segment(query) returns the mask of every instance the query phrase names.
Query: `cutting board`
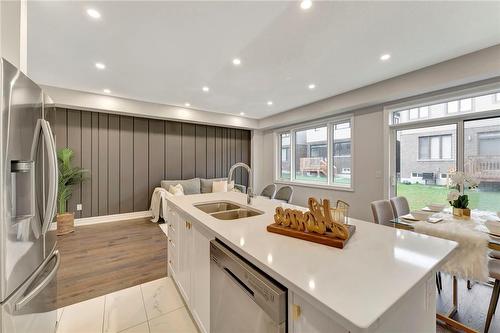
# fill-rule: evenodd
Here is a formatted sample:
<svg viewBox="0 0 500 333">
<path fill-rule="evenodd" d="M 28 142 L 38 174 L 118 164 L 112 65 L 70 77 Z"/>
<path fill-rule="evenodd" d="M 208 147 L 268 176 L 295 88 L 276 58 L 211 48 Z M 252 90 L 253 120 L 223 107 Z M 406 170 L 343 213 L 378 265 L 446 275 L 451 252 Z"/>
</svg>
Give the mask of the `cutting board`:
<svg viewBox="0 0 500 333">
<path fill-rule="evenodd" d="M 304 240 L 321 244 L 342 249 L 347 243 L 354 233 L 357 228 L 353 225 L 347 225 L 349 230 L 349 239 L 344 240 L 334 237 L 329 231 L 322 235 L 314 233 L 308 232 L 300 231 L 279 225 L 275 224 L 267 225 L 267 231 L 270 232 L 279 234 Z"/>
</svg>

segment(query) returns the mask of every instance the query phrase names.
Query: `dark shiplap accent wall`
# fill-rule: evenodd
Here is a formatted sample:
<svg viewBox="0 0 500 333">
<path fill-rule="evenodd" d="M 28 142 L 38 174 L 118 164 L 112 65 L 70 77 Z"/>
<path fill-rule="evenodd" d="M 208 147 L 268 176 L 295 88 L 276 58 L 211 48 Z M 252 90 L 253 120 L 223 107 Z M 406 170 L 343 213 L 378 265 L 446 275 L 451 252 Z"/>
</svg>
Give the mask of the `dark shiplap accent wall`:
<svg viewBox="0 0 500 333">
<path fill-rule="evenodd" d="M 57 148 L 70 147 L 75 151 L 74 164 L 90 171 L 90 179 L 80 185 L 75 186 L 72 198 L 68 201 L 68 211 L 74 211 L 76 217 L 88 217 L 148 210 L 152 192 L 162 179 L 187 179 L 195 177 L 207 178 L 226 177 L 230 166 L 240 161 L 250 164 L 250 131 L 244 130 L 151 119 L 60 108 L 55 110 L 55 132 Z M 236 183 L 247 185 L 247 174 L 239 169 L 236 173 Z M 79 202 L 84 206 L 81 212 L 76 212 L 76 206 Z"/>
</svg>

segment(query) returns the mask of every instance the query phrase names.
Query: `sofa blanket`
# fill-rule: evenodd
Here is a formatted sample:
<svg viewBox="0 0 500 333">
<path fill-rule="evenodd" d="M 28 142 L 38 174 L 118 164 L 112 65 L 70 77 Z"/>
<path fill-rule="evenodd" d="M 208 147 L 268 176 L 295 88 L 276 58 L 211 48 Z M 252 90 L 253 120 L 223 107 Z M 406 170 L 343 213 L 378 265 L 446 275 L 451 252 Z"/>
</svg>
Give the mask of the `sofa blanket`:
<svg viewBox="0 0 500 333">
<path fill-rule="evenodd" d="M 172 195 L 165 189 L 161 187 L 156 187 L 152 195 L 150 209 L 152 213 L 152 217 L 151 221 L 157 223 L 160 217 L 166 220 L 167 216 L 167 197 Z"/>
</svg>

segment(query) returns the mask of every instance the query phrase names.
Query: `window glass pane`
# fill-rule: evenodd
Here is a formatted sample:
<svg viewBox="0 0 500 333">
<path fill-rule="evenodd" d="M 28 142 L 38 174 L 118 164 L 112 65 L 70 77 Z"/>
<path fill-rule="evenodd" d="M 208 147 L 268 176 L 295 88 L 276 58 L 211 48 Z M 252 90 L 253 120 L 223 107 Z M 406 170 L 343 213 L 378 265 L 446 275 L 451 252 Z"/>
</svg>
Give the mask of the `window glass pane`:
<svg viewBox="0 0 500 333">
<path fill-rule="evenodd" d="M 351 152 L 351 122 L 344 122 L 335 125 L 333 129 L 333 139 L 334 137 L 333 146 L 333 183 L 337 185 L 350 186 L 351 184 L 352 159 Z"/>
<path fill-rule="evenodd" d="M 328 183 L 328 169 L 327 144 L 327 126 L 298 131 L 295 134 L 295 176 L 296 180 L 303 181 L 319 182 Z"/>
<path fill-rule="evenodd" d="M 480 112 L 500 109 L 500 91 L 470 98 L 458 99 L 442 103 L 424 105 L 418 108 L 419 112 L 417 113 L 415 108 L 394 111 L 391 120 L 393 125 L 410 121 L 416 121 L 419 119 L 433 119 L 447 117 L 462 112 Z"/>
<path fill-rule="evenodd" d="M 409 119 L 409 110 L 401 110 L 403 111 L 398 111 L 394 113 L 393 114 L 393 123 L 404 123 L 408 121 Z"/>
<path fill-rule="evenodd" d="M 479 155 L 485 156 L 486 155 L 500 155 L 500 131 L 490 131 L 486 132 L 478 133 L 479 149 Z"/>
<path fill-rule="evenodd" d="M 428 136 L 418 137 L 419 143 L 419 148 L 418 146 L 419 152 L 419 159 L 423 160 L 425 159 L 429 159 L 430 157 L 430 141 Z"/>
<path fill-rule="evenodd" d="M 419 111 L 418 108 L 412 108 L 414 109 L 410 109 L 410 119 L 417 119 L 419 115 Z"/>
<path fill-rule="evenodd" d="M 422 107 L 419 109 L 420 113 L 420 117 L 423 118 L 427 118 L 429 113 L 429 107 L 427 106 L 423 107 Z"/>
<path fill-rule="evenodd" d="M 427 127 L 397 131 L 396 140 L 396 194 L 407 197 L 411 209 L 420 209 L 431 203 L 436 203 L 447 204 L 446 200 L 448 191 L 446 174 L 456 169 L 456 151 L 455 147 L 456 137 L 456 125 L 445 125 L 441 126 Z M 440 156 L 436 159 L 431 159 L 431 156 L 435 157 Z"/>
<path fill-rule="evenodd" d="M 470 98 L 466 99 L 464 99 L 460 100 L 460 111 L 471 111 L 472 109 L 472 99 Z"/>
<path fill-rule="evenodd" d="M 452 101 L 447 103 L 447 112 L 450 113 L 454 113 L 458 112 L 458 101 Z"/>
<path fill-rule="evenodd" d="M 290 133 L 282 133 L 279 138 L 280 142 L 280 178 L 283 179 L 289 180 L 290 178 L 291 171 L 290 154 Z"/>
<path fill-rule="evenodd" d="M 500 210 L 500 117 L 485 119 L 464 122 L 464 171 L 468 174 L 477 178 L 480 182 L 479 187 L 473 191 L 467 190 L 466 192 L 469 196 L 469 208 L 496 212 Z"/>
<path fill-rule="evenodd" d="M 441 137 L 437 136 L 432 136 L 431 139 L 430 150 L 431 148 L 430 154 L 430 158 L 433 159 L 440 159 L 440 141 Z"/>
<path fill-rule="evenodd" d="M 450 135 L 444 135 L 446 136 L 442 136 L 442 159 L 451 159 L 452 157 L 452 136 Z"/>
</svg>

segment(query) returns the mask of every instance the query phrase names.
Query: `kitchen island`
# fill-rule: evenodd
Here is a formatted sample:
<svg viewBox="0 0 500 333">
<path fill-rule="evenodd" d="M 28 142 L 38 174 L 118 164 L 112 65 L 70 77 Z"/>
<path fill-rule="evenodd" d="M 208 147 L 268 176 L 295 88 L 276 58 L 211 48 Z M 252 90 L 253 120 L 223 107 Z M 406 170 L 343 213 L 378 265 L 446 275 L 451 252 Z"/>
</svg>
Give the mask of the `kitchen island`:
<svg viewBox="0 0 500 333">
<path fill-rule="evenodd" d="M 356 231 L 343 250 L 267 232 L 266 227 L 273 222 L 273 217 L 276 206 L 300 208 L 263 198 L 254 198 L 250 207 L 259 211 L 261 215 L 231 220 L 220 220 L 193 206 L 203 203 L 227 201 L 246 207 L 246 194 L 232 192 L 168 197 L 168 269 L 194 319 L 202 332 L 210 332 L 210 240 L 217 239 L 243 258 L 287 288 L 288 332 L 434 332 L 436 308 L 435 272 L 457 246 L 454 242 L 350 218 L 348 223 L 356 225 Z"/>
</svg>

